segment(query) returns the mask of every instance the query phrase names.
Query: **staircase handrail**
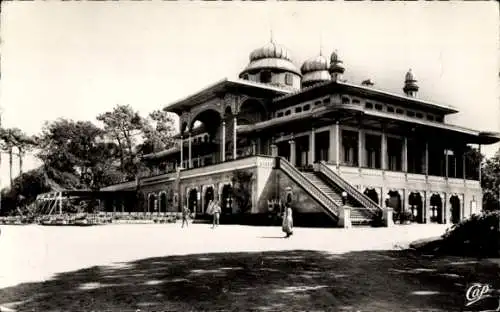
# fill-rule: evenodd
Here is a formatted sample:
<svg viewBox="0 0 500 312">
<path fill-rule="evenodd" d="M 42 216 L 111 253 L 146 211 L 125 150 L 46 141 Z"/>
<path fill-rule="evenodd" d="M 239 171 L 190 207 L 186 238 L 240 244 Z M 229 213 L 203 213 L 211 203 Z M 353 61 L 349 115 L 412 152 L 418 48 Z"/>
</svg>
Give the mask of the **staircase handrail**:
<svg viewBox="0 0 500 312">
<path fill-rule="evenodd" d="M 319 171 L 324 174 L 330 179 L 346 191 L 350 195 L 357 200 L 373 213 L 375 214 L 383 209 L 375 202 L 356 188 L 346 181 L 326 165 L 325 161 L 320 161 L 319 166 Z"/>
<path fill-rule="evenodd" d="M 292 165 L 288 161 L 282 157 L 277 156 L 277 162 L 276 162 L 279 167 L 293 179 L 297 182 L 305 189 L 315 197 L 321 203 L 329 210 L 333 207 L 333 213 L 337 219 L 339 215 L 339 207 L 337 203 L 328 196 L 297 169 Z"/>
</svg>

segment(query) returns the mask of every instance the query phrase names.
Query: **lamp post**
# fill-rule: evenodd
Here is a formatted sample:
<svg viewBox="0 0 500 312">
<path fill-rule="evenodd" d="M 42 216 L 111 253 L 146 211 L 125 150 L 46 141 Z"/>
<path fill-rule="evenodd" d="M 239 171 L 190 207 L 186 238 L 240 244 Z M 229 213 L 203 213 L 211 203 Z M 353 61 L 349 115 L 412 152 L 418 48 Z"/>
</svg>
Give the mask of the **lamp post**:
<svg viewBox="0 0 500 312">
<path fill-rule="evenodd" d="M 345 207 L 347 201 L 347 197 L 348 195 L 344 190 L 342 193 L 342 203 Z"/>
</svg>

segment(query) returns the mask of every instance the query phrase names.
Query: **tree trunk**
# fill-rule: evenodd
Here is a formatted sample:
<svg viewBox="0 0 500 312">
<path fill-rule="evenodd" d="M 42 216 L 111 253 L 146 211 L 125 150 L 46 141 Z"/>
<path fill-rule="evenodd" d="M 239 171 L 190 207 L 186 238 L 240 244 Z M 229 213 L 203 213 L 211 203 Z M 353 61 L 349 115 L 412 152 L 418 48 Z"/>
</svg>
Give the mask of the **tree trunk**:
<svg viewBox="0 0 500 312">
<path fill-rule="evenodd" d="M 121 172 L 125 171 L 124 170 L 124 156 L 123 147 L 120 139 L 118 135 L 116 137 L 118 144 L 120 152 L 120 164 Z"/>
<path fill-rule="evenodd" d="M 19 156 L 18 154 L 19 160 L 19 176 L 21 177 L 23 173 L 23 165 L 24 151 L 20 148 L 18 148 Z"/>
<path fill-rule="evenodd" d="M 9 169 L 10 183 L 10 187 L 12 190 L 13 182 L 13 148 L 11 147 L 9 147 L 9 152 L 8 150 L 9 158 Z"/>
</svg>

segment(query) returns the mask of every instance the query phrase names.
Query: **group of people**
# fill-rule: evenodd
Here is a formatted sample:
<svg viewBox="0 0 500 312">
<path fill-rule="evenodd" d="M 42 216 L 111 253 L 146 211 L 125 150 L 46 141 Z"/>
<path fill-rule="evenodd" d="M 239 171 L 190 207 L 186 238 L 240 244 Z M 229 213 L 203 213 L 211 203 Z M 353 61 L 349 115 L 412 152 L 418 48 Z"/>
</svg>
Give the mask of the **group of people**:
<svg viewBox="0 0 500 312">
<path fill-rule="evenodd" d="M 210 200 L 207 207 L 207 213 L 213 216 L 213 221 L 212 228 L 218 227 L 220 218 L 221 211 L 221 207 L 218 200 Z M 190 212 L 189 208 L 185 205 L 183 209 L 182 216 L 182 227 L 183 229 L 184 225 L 188 226 L 188 219 L 191 212 Z"/>
<path fill-rule="evenodd" d="M 284 205 L 283 213 L 282 230 L 286 235 L 285 237 L 288 238 L 293 234 L 293 212 L 289 201 Z M 220 204 L 218 200 L 210 200 L 207 207 L 207 213 L 213 216 L 212 227 L 213 229 L 219 225 L 220 216 L 221 212 L 221 208 Z M 182 214 L 182 229 L 184 225 L 188 226 L 188 220 L 190 213 L 190 209 L 185 205 Z"/>
</svg>

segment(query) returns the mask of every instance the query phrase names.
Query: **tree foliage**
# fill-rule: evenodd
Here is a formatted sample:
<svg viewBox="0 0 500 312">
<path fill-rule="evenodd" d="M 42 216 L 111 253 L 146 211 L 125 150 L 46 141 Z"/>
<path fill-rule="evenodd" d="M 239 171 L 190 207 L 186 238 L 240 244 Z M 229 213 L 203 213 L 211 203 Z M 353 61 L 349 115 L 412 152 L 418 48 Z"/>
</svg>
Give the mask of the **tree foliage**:
<svg viewBox="0 0 500 312">
<path fill-rule="evenodd" d="M 159 110 L 156 110 L 149 114 L 148 118 L 144 120 L 143 130 L 144 136 L 144 141 L 141 147 L 141 153 L 146 154 L 161 151 L 172 147 L 174 143 L 173 139 L 174 131 L 174 124 L 173 117 L 167 112 Z"/>
<path fill-rule="evenodd" d="M 483 163 L 482 170 L 482 178 L 481 183 L 483 190 L 483 209 L 487 211 L 497 210 L 500 209 L 500 203 L 499 199 L 500 193 L 500 149 L 492 158 L 488 159 Z"/>
<path fill-rule="evenodd" d="M 139 158 L 142 154 L 161 150 L 172 146 L 173 117 L 162 111 L 154 111 L 145 119 L 129 105 L 118 105 L 111 110 L 98 115 L 96 119 L 102 123 L 101 127 L 89 121 L 78 121 L 62 118 L 45 123 L 41 133 L 35 136 L 28 136 L 18 128 L 0 129 L 0 148 L 11 156 L 9 162 L 11 169 L 13 156 L 19 158 L 20 174 L 14 180 L 13 173 L 10 187 L 2 190 L 2 203 L 0 214 L 9 213 L 32 203 L 38 194 L 50 191 L 57 191 L 67 189 L 99 189 L 105 186 L 118 183 L 135 178 L 136 174 L 146 169 Z M 35 156 L 44 164 L 37 169 L 22 173 L 22 160 L 30 150 L 36 150 Z"/>
<path fill-rule="evenodd" d="M 12 187 L 13 181 L 13 159 L 15 152 L 16 147 L 17 149 L 17 155 L 19 159 L 19 167 L 20 175 L 22 174 L 23 166 L 23 162 L 26 152 L 31 150 L 37 145 L 37 141 L 36 137 L 31 137 L 25 134 L 21 129 L 17 128 L 0 128 L 0 150 L 7 153 L 9 156 L 9 166 L 10 184 Z"/>
<path fill-rule="evenodd" d="M 97 120 L 103 123 L 106 137 L 111 139 L 118 145 L 118 149 L 120 161 L 120 169 L 130 177 L 135 176 L 137 170 L 138 156 L 135 149 L 138 136 L 143 132 L 146 121 L 129 105 L 117 105 L 112 111 L 101 114 L 97 116 Z"/>
</svg>

